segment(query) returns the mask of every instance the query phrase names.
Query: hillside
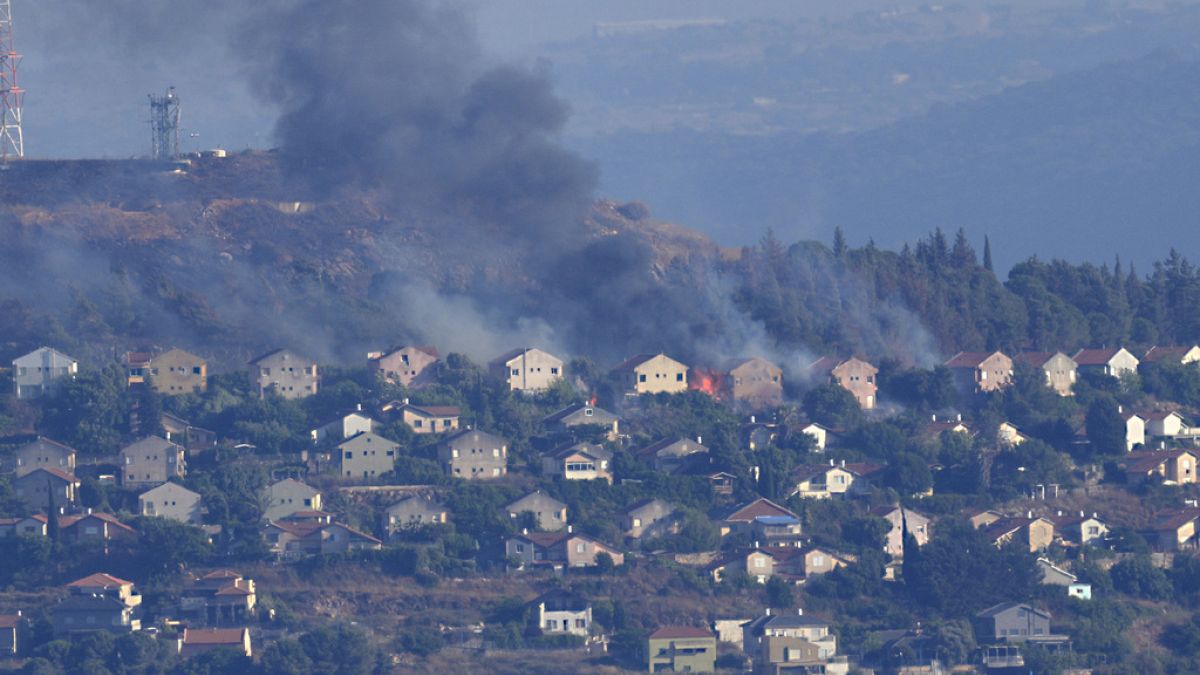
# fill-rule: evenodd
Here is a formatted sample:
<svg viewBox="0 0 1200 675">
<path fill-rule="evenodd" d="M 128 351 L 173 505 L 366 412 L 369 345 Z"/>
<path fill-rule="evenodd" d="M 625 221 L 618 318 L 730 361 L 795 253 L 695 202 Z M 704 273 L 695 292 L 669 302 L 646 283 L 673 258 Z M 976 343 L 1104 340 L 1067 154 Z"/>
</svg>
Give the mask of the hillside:
<svg viewBox="0 0 1200 675">
<path fill-rule="evenodd" d="M 143 161 L 53 161 L 16 163 L 0 174 L 0 234 L 6 242 L 0 267 L 0 296 L 6 303 L 3 354 L 50 336 L 73 348 L 119 351 L 139 343 L 193 345 L 225 352 L 232 361 L 280 344 L 293 344 L 329 360 L 354 359 L 368 347 L 401 339 L 440 338 L 411 315 L 422 313 L 414 304 L 445 302 L 438 324 L 454 325 L 447 313 L 467 314 L 457 323 L 488 324 L 498 337 L 521 337 L 517 324 L 544 286 L 545 254 L 504 240 L 499 233 L 458 214 L 439 214 L 404 207 L 376 192 L 348 189 L 320 196 L 296 187 L 284 176 L 274 153 L 246 153 L 225 158 L 200 158 L 183 167 Z M 602 240 L 646 252 L 636 262 L 648 280 L 658 277 L 677 260 L 715 256 L 716 249 L 704 236 L 645 217 L 644 209 L 597 201 L 589 213 L 579 246 Z M 470 343 L 455 346 L 475 354 Z M 517 313 L 501 320 L 501 309 Z M 495 345 L 480 345 L 480 356 Z"/>
</svg>

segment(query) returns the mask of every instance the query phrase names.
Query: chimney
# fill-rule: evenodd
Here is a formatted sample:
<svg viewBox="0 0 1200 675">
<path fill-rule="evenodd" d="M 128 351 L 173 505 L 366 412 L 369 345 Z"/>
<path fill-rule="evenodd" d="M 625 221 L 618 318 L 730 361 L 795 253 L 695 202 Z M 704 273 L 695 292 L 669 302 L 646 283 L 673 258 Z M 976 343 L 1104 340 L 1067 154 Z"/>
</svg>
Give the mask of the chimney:
<svg viewBox="0 0 1200 675">
<path fill-rule="evenodd" d="M 522 534 L 524 535 L 528 535 L 528 530 L 527 528 L 523 528 L 522 530 Z"/>
<path fill-rule="evenodd" d="M 829 462 L 830 466 L 835 466 L 835 460 L 832 458 L 830 458 Z"/>
<path fill-rule="evenodd" d="M 841 461 L 841 467 L 845 468 L 844 467 L 846 466 L 846 462 L 843 458 Z"/>
<path fill-rule="evenodd" d="M 1027 512 L 1027 518 L 1033 519 L 1032 518 L 1032 511 L 1030 510 L 1028 511 Z"/>
<path fill-rule="evenodd" d="M 362 405 L 361 403 L 357 403 L 356 406 L 356 411 L 361 412 L 362 410 Z"/>
<path fill-rule="evenodd" d="M 702 436 L 697 435 L 699 436 L 696 437 L 696 441 L 698 445 L 702 445 Z"/>
<path fill-rule="evenodd" d="M 1080 510 L 1079 514 L 1080 518 L 1086 517 L 1085 516 L 1085 511 L 1081 510 Z"/>
<path fill-rule="evenodd" d="M 1061 510 L 1058 510 L 1056 513 L 1057 516 L 1060 517 L 1063 515 Z"/>
<path fill-rule="evenodd" d="M 410 400 L 408 400 L 410 399 L 406 397 L 402 399 L 402 405 L 409 405 Z"/>
<path fill-rule="evenodd" d="M 573 526 L 569 524 L 567 526 L 567 532 L 569 533 L 573 533 Z"/>
<path fill-rule="evenodd" d="M 1118 411 L 1119 413 L 1123 413 L 1123 405 L 1119 404 L 1118 407 Z"/>
<path fill-rule="evenodd" d="M 750 423 L 752 424 L 756 423 L 756 417 L 755 415 L 751 415 L 750 418 Z"/>
<path fill-rule="evenodd" d="M 1098 514 L 1097 512 L 1093 512 L 1092 514 L 1092 518 L 1098 518 Z"/>
<path fill-rule="evenodd" d="M 803 616 L 803 609 L 801 608 L 797 608 L 797 615 L 799 616 Z"/>
<path fill-rule="evenodd" d="M 931 421 L 935 422 L 937 421 L 937 417 L 936 412 L 935 414 L 931 414 Z"/>
<path fill-rule="evenodd" d="M 961 413 L 957 413 L 956 416 L 956 421 L 961 422 L 962 420 L 962 415 Z"/>
<path fill-rule="evenodd" d="M 767 616 L 771 616 L 771 608 L 769 607 L 767 607 L 765 611 L 765 615 Z"/>
<path fill-rule="evenodd" d="M 85 515 L 92 515 L 93 511 L 92 507 L 87 507 L 85 511 Z"/>
<path fill-rule="evenodd" d="M 759 541 L 755 541 L 753 545 L 754 548 L 756 549 L 760 548 L 760 544 Z"/>
</svg>

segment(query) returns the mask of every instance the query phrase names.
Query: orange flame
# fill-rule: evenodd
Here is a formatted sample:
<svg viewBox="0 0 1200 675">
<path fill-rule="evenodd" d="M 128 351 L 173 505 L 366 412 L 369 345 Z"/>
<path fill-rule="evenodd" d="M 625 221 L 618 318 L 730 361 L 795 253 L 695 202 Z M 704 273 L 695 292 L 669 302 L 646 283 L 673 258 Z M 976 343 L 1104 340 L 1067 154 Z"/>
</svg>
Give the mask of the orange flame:
<svg viewBox="0 0 1200 675">
<path fill-rule="evenodd" d="M 718 371 L 697 368 L 692 371 L 689 381 L 689 388 L 692 390 L 701 391 L 715 398 L 720 398 L 723 378 L 723 374 Z"/>
</svg>

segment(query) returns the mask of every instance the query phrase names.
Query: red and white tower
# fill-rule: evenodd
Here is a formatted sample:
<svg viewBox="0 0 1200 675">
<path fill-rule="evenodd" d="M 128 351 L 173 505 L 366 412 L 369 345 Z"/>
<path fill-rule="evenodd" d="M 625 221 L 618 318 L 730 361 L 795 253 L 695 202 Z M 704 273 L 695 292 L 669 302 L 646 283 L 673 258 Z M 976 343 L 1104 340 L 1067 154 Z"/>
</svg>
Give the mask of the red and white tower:
<svg viewBox="0 0 1200 675">
<path fill-rule="evenodd" d="M 13 26 L 11 6 L 11 0 L 0 0 L 0 161 L 24 157 L 23 138 L 21 123 L 21 115 L 24 91 L 18 86 L 17 73 L 20 56 L 15 50 L 13 38 Z"/>
</svg>

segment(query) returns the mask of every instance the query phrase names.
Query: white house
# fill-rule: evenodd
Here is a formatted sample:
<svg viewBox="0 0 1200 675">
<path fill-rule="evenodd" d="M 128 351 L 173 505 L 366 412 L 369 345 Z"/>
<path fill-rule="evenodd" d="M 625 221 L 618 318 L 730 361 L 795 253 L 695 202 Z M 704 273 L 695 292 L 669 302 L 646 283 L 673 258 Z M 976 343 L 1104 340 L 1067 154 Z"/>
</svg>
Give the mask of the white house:
<svg viewBox="0 0 1200 675">
<path fill-rule="evenodd" d="M 20 399 L 29 399 L 38 398 L 52 390 L 55 385 L 65 378 L 74 378 L 78 372 L 78 360 L 50 347 L 42 347 L 13 360 L 13 376 L 15 395 Z"/>
<path fill-rule="evenodd" d="M 201 523 L 201 495 L 172 482 L 167 482 L 138 495 L 139 513 L 143 516 L 161 517 L 196 526 Z"/>
</svg>

